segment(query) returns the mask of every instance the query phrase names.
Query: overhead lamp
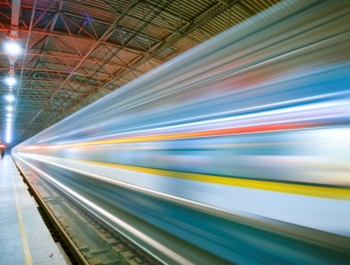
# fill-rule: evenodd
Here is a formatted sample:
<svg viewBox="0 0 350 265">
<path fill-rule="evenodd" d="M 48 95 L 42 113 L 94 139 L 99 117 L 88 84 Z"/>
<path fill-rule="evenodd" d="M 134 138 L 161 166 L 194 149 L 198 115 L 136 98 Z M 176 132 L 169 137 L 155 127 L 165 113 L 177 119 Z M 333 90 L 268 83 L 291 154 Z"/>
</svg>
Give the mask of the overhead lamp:
<svg viewBox="0 0 350 265">
<path fill-rule="evenodd" d="M 15 99 L 13 94 L 11 93 L 7 95 L 6 94 L 5 99 L 9 102 L 15 101 L 13 100 Z"/>
<path fill-rule="evenodd" d="M 16 83 L 16 79 L 12 76 L 8 76 L 5 80 L 6 84 L 7 83 L 9 87 L 13 87 Z"/>
<path fill-rule="evenodd" d="M 12 117 L 12 115 L 13 114 L 9 113 L 8 112 L 7 117 Z"/>
<path fill-rule="evenodd" d="M 17 55 L 22 52 L 20 51 L 22 50 L 20 45 L 15 41 L 9 41 L 11 42 L 7 42 L 3 45 L 5 46 L 5 51 L 10 55 Z"/>
<path fill-rule="evenodd" d="M 6 109 L 8 111 L 12 111 L 13 109 L 13 107 L 11 106 L 7 106 Z"/>
</svg>

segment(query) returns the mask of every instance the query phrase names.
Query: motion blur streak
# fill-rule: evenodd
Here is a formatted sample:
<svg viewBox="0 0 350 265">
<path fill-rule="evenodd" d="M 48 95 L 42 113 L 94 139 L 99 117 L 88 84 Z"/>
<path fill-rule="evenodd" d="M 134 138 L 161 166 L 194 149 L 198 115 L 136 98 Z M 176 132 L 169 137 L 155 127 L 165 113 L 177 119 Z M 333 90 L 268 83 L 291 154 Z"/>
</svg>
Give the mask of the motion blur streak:
<svg viewBox="0 0 350 265">
<path fill-rule="evenodd" d="M 169 256 L 173 258 L 173 261 L 177 262 L 181 264 L 191 264 L 190 262 L 174 253 L 174 252 L 155 241 L 151 238 L 136 229 L 118 218 L 102 208 L 88 200 L 64 185 L 59 182 L 41 170 L 30 164 L 22 159 L 17 157 L 27 165 L 44 176 L 51 181 L 75 198 L 83 202 L 87 205 L 95 210 L 101 215 L 106 217 L 111 220 L 115 223 L 122 227 L 130 231 L 138 237 L 152 245 L 160 251 L 165 252 Z M 130 237 L 129 240 L 133 240 Z M 124 233 L 123 235 L 127 237 Z M 163 262 L 163 260 L 159 260 Z"/>
<path fill-rule="evenodd" d="M 349 264 L 350 260 L 350 65 L 350 1 L 326 1 L 310 0 L 306 1 L 284 1 L 240 24 L 119 89 L 14 148 L 15 161 L 29 165 L 44 180 L 50 176 L 51 182 L 68 189 L 80 203 L 102 218 L 108 213 L 106 220 L 164 263 L 175 264 L 260 264 Z M 158 244 L 146 242 L 147 237 Z"/>
</svg>

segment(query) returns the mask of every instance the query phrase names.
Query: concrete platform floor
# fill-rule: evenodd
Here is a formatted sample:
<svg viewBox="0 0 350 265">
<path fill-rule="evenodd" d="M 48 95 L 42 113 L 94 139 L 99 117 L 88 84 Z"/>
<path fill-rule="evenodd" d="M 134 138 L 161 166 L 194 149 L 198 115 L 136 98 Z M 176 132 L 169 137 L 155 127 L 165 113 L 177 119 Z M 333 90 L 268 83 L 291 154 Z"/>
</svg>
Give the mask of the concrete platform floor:
<svg viewBox="0 0 350 265">
<path fill-rule="evenodd" d="M 2 160 L 0 156 L 0 265 L 20 265 L 22 264 L 29 265 L 33 264 L 38 265 L 63 265 L 67 264 L 64 259 L 58 247 L 51 236 L 37 209 L 37 205 L 33 197 L 29 193 L 26 185 L 23 181 L 13 161 L 11 156 L 7 154 Z"/>
</svg>

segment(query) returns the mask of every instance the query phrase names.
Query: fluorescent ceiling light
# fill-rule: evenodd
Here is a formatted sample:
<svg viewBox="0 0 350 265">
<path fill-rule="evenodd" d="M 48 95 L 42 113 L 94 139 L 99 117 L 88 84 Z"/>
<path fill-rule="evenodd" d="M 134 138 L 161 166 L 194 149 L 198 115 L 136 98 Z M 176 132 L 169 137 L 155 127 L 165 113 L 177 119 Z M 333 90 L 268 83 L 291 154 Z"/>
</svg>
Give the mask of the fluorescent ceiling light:
<svg viewBox="0 0 350 265">
<path fill-rule="evenodd" d="M 5 80 L 5 82 L 9 85 L 7 86 L 11 87 L 16 84 L 16 79 L 12 76 L 8 76 Z"/>
<path fill-rule="evenodd" d="M 12 117 L 12 115 L 13 114 L 9 113 L 8 112 L 7 117 Z"/>
<path fill-rule="evenodd" d="M 12 111 L 13 109 L 13 107 L 11 106 L 7 106 L 6 109 L 8 111 Z"/>
<path fill-rule="evenodd" d="M 15 99 L 13 94 L 9 94 L 5 96 L 5 99 L 9 102 L 15 101 L 13 100 Z"/>
<path fill-rule="evenodd" d="M 4 46 L 5 46 L 5 51 L 10 55 L 17 55 L 22 52 L 20 51 L 22 50 L 20 45 L 16 42 L 14 41 L 10 41 L 12 42 L 6 42 Z"/>
</svg>

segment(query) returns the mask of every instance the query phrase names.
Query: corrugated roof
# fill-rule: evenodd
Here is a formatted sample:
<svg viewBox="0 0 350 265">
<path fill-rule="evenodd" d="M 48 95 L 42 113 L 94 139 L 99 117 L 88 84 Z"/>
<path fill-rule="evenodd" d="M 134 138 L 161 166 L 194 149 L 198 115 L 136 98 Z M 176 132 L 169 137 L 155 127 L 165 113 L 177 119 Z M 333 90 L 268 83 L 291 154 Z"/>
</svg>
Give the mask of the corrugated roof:
<svg viewBox="0 0 350 265">
<path fill-rule="evenodd" d="M 117 1 L 107 0 L 39 0 L 21 0 L 20 43 L 27 51 L 26 57 L 19 56 L 15 68 L 17 78 L 23 77 L 15 92 L 17 94 L 14 126 L 15 144 L 28 138 L 70 114 L 160 65 L 183 52 L 233 26 L 279 1 L 272 0 L 199 0 L 168 0 L 152 1 L 148 0 L 138 1 L 121 0 Z M 11 26 L 11 2 L 3 1 L 0 5 L 0 46 L 4 42 Z M 2 81 L 0 87 L 0 124 L 3 129 L 5 121 L 5 102 L 2 97 L 7 93 L 8 89 Z M 1 46 L 0 55 L 0 78 L 2 79 L 8 74 L 9 62 Z"/>
</svg>

